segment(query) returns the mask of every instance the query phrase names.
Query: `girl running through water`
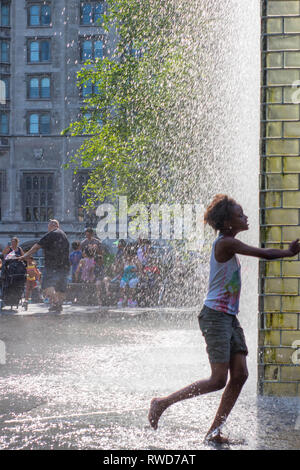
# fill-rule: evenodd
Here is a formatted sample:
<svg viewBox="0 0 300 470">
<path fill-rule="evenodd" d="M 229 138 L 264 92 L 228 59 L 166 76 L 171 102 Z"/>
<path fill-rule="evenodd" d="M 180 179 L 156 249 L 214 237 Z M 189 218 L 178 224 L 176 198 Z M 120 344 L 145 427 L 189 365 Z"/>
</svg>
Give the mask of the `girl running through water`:
<svg viewBox="0 0 300 470">
<path fill-rule="evenodd" d="M 202 309 L 198 316 L 199 325 L 206 342 L 211 369 L 211 376 L 207 379 L 197 381 L 178 391 L 167 396 L 152 398 L 148 418 L 151 426 L 157 430 L 159 418 L 165 410 L 173 404 L 183 400 L 219 390 L 225 387 L 216 416 L 206 436 L 206 441 L 218 443 L 226 443 L 230 441 L 221 435 L 221 429 L 234 405 L 248 376 L 246 357 L 248 353 L 243 331 L 237 318 L 241 285 L 240 266 L 237 254 L 261 258 L 269 260 L 295 256 L 300 252 L 300 246 L 297 239 L 289 244 L 289 248 L 285 250 L 259 248 L 247 245 L 235 238 L 238 233 L 249 229 L 247 216 L 243 213 L 243 209 L 234 199 L 222 194 L 217 194 L 208 207 L 204 216 L 204 222 L 212 227 L 219 235 L 213 243 L 210 261 L 210 271 L 208 292 Z M 228 372 L 230 377 L 227 383 Z"/>
</svg>

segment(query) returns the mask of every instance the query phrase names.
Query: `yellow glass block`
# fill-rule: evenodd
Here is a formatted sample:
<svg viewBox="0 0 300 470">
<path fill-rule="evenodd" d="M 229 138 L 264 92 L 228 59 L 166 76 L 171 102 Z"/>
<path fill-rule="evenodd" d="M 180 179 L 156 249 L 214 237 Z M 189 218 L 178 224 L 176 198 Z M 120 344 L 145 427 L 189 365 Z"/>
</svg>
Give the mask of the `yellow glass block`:
<svg viewBox="0 0 300 470">
<path fill-rule="evenodd" d="M 265 219 L 267 224 L 274 225 L 285 225 L 289 224 L 294 225 L 298 225 L 299 223 L 299 211 L 295 209 L 266 209 L 265 212 Z"/>
<path fill-rule="evenodd" d="M 300 157 L 298 156 L 294 156 L 292 157 L 283 157 L 283 162 L 282 160 L 283 166 L 283 171 L 287 173 L 288 172 L 300 172 Z"/>
<path fill-rule="evenodd" d="M 282 227 L 282 238 L 284 242 L 290 242 L 298 238 L 300 239 L 300 227 L 294 226 L 296 227 Z"/>
<path fill-rule="evenodd" d="M 282 139 L 271 139 L 267 141 L 266 146 L 266 154 L 269 155 L 299 155 L 299 140 L 293 139 L 286 140 Z"/>
<path fill-rule="evenodd" d="M 271 1 L 271 0 L 267 2 L 267 15 L 270 16 L 283 16 L 294 15 L 299 14 L 299 1 L 293 0 L 294 1 L 287 0 L 278 1 L 276 0 Z"/>
<path fill-rule="evenodd" d="M 263 389 L 262 393 L 266 396 L 289 397 L 297 396 L 297 384 L 295 383 L 265 382 L 267 383 L 263 383 Z"/>
<path fill-rule="evenodd" d="M 281 366 L 281 380 L 286 381 L 300 381 L 300 367 L 296 365 L 291 365 L 293 366 Z"/>
<path fill-rule="evenodd" d="M 270 18 L 268 19 L 267 20 L 267 33 L 282 33 L 283 31 L 283 22 L 282 18 Z"/>
<path fill-rule="evenodd" d="M 275 331 L 269 330 L 271 331 L 265 331 L 264 334 L 264 345 L 267 346 L 279 346 L 280 344 L 280 331 Z"/>
<path fill-rule="evenodd" d="M 268 122 L 266 125 L 266 136 L 269 137 L 282 137 L 282 122 Z"/>
<path fill-rule="evenodd" d="M 287 36 L 270 36 L 268 39 L 268 51 L 278 51 L 299 50 L 300 48 L 300 36 L 296 35 L 295 36 L 289 35 L 285 35 Z"/>
<path fill-rule="evenodd" d="M 272 380 L 277 381 L 279 378 L 280 371 L 280 367 L 275 365 L 268 365 L 264 367 L 264 379 L 267 380 Z"/>
<path fill-rule="evenodd" d="M 266 56 L 266 63 L 268 68 L 282 68 L 284 64 L 284 60 L 283 53 L 279 52 L 271 52 L 273 53 L 268 53 Z M 268 84 L 271 84 L 271 82 L 267 81 Z"/>
<path fill-rule="evenodd" d="M 275 105 L 267 105 L 268 109 L 267 111 L 268 119 L 273 120 L 286 120 L 290 121 L 295 120 L 299 120 L 299 105 L 293 104 L 291 105 L 287 104 L 281 105 L 277 105 L 273 104 Z"/>
<path fill-rule="evenodd" d="M 280 276 L 281 274 L 281 262 L 279 261 L 267 261 L 266 264 L 266 276 Z"/>
<path fill-rule="evenodd" d="M 299 70 L 291 69 L 283 69 L 285 70 L 279 69 L 281 70 L 269 70 L 267 74 L 267 85 L 291 85 L 295 82 L 299 80 L 300 76 Z"/>
<path fill-rule="evenodd" d="M 298 323 L 298 314 L 296 313 L 269 313 L 265 314 L 265 322 L 266 328 L 279 329 L 296 329 L 297 331 Z"/>
<path fill-rule="evenodd" d="M 273 157 L 266 157 L 266 172 L 273 173 L 282 173 L 282 158 L 280 157 L 275 157 L 271 156 Z M 273 198 L 275 193 L 266 193 L 266 196 Z M 270 198 L 269 201 L 271 200 Z"/>
<path fill-rule="evenodd" d="M 299 179 L 298 175 L 294 174 L 280 175 L 273 174 L 275 175 L 267 175 L 267 189 L 298 189 L 299 185 Z"/>
<path fill-rule="evenodd" d="M 281 103 L 282 99 L 282 88 L 280 87 L 271 87 L 266 90 L 266 102 L 269 103 Z"/>
<path fill-rule="evenodd" d="M 281 192 L 272 192 L 274 191 L 265 193 L 265 197 L 264 204 L 265 207 L 280 207 L 281 205 Z M 277 240 L 267 240 L 270 241 L 279 241 Z M 266 170 L 269 171 L 271 170 Z"/>
<path fill-rule="evenodd" d="M 300 136 L 300 122 L 285 122 L 284 125 L 284 137 L 295 137 L 299 138 Z"/>
<path fill-rule="evenodd" d="M 289 296 L 283 296 L 282 299 L 282 311 L 285 312 L 291 312 L 295 311 L 299 312 L 300 306 L 300 296 L 291 296 L 287 295 Z"/>
<path fill-rule="evenodd" d="M 281 297 L 279 296 L 273 296 L 269 295 L 271 296 L 265 296 L 264 299 L 264 311 L 269 312 L 274 312 L 278 311 L 278 313 L 281 309 Z"/>
<path fill-rule="evenodd" d="M 288 103 L 299 104 L 300 102 L 300 82 L 296 82 L 293 87 L 284 87 L 283 91 L 284 99 L 284 103 Z"/>
<path fill-rule="evenodd" d="M 295 276 L 300 277 L 300 261 L 282 261 L 282 275 L 285 276 Z"/>
<path fill-rule="evenodd" d="M 265 294 L 298 294 L 298 279 L 284 279 L 278 278 L 280 279 L 265 279 L 264 290 Z"/>
<path fill-rule="evenodd" d="M 264 363 L 290 364 L 291 352 L 291 348 L 279 347 L 273 347 L 269 346 L 271 347 L 266 347 L 264 350 Z"/>
<path fill-rule="evenodd" d="M 284 66 L 287 67 L 300 67 L 300 53 L 298 52 L 286 52 L 284 55 Z"/>
<path fill-rule="evenodd" d="M 286 18 L 284 24 L 284 32 L 287 33 L 300 33 L 300 18 Z"/>
<path fill-rule="evenodd" d="M 299 330 L 297 331 L 282 331 L 281 334 L 281 345 L 286 346 L 290 346 L 292 347 L 294 342 L 299 342 L 299 346 L 300 344 L 300 332 Z M 300 350 L 300 346 L 299 347 Z"/>
<path fill-rule="evenodd" d="M 300 208 L 300 192 L 298 191 L 285 191 L 287 192 L 283 192 L 283 207 L 292 208 Z"/>
</svg>

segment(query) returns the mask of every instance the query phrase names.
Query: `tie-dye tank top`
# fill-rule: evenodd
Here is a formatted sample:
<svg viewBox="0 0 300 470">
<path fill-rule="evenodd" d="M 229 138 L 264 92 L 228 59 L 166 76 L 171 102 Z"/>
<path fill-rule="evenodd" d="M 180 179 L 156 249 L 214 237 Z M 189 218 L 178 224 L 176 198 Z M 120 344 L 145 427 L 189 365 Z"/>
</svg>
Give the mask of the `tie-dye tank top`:
<svg viewBox="0 0 300 470">
<path fill-rule="evenodd" d="M 240 274 L 241 267 L 237 255 L 234 255 L 229 261 L 221 263 L 217 261 L 215 257 L 215 248 L 216 242 L 224 235 L 219 235 L 219 237 L 213 242 L 210 263 L 209 289 L 204 304 L 208 307 L 215 310 L 234 315 L 237 315 L 239 311 L 239 304 L 241 285 L 241 272 Z"/>
</svg>

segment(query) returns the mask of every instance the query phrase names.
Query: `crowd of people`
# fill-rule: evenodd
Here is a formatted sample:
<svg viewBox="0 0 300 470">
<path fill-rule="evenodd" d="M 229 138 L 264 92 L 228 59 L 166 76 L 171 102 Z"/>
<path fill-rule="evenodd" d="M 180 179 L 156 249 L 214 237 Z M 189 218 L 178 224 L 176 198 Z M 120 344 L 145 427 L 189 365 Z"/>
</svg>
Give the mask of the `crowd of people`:
<svg viewBox="0 0 300 470">
<path fill-rule="evenodd" d="M 93 284 L 97 295 L 98 306 L 109 305 L 116 301 L 118 307 L 128 306 L 133 307 L 137 306 L 139 302 L 137 292 L 150 290 L 160 279 L 161 275 L 158 260 L 149 240 L 140 237 L 135 243 L 128 243 L 122 239 L 116 241 L 117 251 L 115 255 L 110 255 L 106 246 L 95 236 L 92 228 L 86 228 L 85 237 L 82 241 L 74 241 L 69 249 L 69 242 L 64 232 L 60 229 L 59 222 L 53 219 L 49 221 L 48 232 L 26 252 L 20 247 L 18 238 L 13 237 L 10 244 L 2 251 L 0 268 L 6 259 L 15 258 L 26 263 L 26 282 L 24 290 L 24 299 L 23 306 L 27 309 L 34 289 L 40 286 L 44 296 L 49 302 L 49 311 L 60 312 L 65 299 L 68 284 Z M 44 252 L 44 267 L 39 269 L 33 255 L 42 248 Z"/>
<path fill-rule="evenodd" d="M 104 247 L 99 240 L 95 238 L 92 229 L 86 229 L 86 237 L 82 242 L 76 241 L 72 243 L 72 251 L 70 255 L 70 259 L 72 278 L 72 282 L 91 283 L 95 284 L 99 306 L 102 306 L 104 298 L 108 301 L 114 297 L 113 294 L 117 291 L 119 295 L 117 305 L 120 307 L 125 306 L 134 307 L 138 305 L 137 294 L 137 290 L 141 285 L 145 285 L 149 288 L 160 278 L 160 272 L 157 260 L 152 250 L 150 241 L 141 238 L 135 243 L 127 243 L 122 239 L 117 242 L 117 252 L 112 262 L 106 263 L 105 258 L 106 253 Z"/>
</svg>

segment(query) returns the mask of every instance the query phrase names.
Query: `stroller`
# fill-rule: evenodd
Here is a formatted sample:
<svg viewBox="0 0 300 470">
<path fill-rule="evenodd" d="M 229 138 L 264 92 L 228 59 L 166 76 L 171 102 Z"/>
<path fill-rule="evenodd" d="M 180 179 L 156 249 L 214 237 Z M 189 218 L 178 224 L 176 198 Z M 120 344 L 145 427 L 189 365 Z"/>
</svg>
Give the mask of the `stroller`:
<svg viewBox="0 0 300 470">
<path fill-rule="evenodd" d="M 26 280 L 26 265 L 24 261 L 19 261 L 15 258 L 3 260 L 3 265 L 1 273 L 1 280 L 0 284 L 1 288 L 0 305 L 0 311 L 5 306 L 9 306 L 12 308 L 14 306 L 18 307 L 23 294 Z"/>
</svg>

